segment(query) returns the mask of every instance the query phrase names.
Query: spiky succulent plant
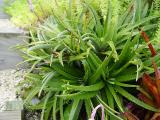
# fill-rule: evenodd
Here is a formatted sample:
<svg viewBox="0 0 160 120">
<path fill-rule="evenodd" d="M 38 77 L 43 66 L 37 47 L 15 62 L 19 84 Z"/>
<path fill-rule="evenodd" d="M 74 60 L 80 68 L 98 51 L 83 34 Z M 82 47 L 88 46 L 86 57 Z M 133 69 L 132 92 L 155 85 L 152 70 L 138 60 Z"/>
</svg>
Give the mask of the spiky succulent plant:
<svg viewBox="0 0 160 120">
<path fill-rule="evenodd" d="M 158 18 L 158 16 L 148 16 L 148 10 L 149 6 L 147 1 L 139 0 L 134 0 L 130 5 L 127 11 L 122 14 L 117 13 L 118 11 L 113 12 L 111 1 L 108 1 L 107 12 L 104 16 L 103 14 L 91 4 L 84 0 L 81 0 L 77 5 L 74 1 L 70 0 L 70 2 L 65 4 L 65 9 L 57 10 L 58 6 L 54 8 L 53 13 L 47 20 L 36 29 L 36 33 L 30 32 L 30 42 L 20 47 L 26 60 L 31 66 L 31 71 L 26 76 L 24 84 L 29 84 L 26 100 L 27 106 L 33 109 L 38 109 L 42 110 L 41 120 L 46 120 L 50 117 L 54 120 L 60 119 L 63 120 L 68 120 L 89 119 L 93 108 L 100 104 L 104 106 L 105 110 L 105 119 L 109 118 L 111 120 L 122 120 L 126 118 L 124 114 L 126 110 L 124 106 L 125 100 L 128 100 L 146 109 L 153 111 L 157 111 L 157 109 L 145 103 L 134 96 L 135 90 L 140 87 L 136 85 L 136 81 L 140 76 L 140 71 L 146 70 L 150 72 L 153 72 L 151 61 L 148 61 L 149 52 L 145 51 L 146 47 L 145 43 L 140 41 L 141 40 L 138 28 L 148 31 L 155 29 L 157 25 L 151 23 L 152 20 Z M 31 101 L 35 97 L 39 97 L 40 102 L 33 105 Z M 81 12 L 77 12 L 77 8 L 81 8 Z M 98 114 L 97 119 L 102 118 Z"/>
</svg>

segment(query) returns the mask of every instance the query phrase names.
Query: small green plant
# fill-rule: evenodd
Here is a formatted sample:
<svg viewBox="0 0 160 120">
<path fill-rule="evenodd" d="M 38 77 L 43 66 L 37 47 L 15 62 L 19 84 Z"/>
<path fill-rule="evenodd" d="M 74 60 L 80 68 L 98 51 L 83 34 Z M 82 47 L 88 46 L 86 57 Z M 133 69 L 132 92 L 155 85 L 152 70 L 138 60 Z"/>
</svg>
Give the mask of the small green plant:
<svg viewBox="0 0 160 120">
<path fill-rule="evenodd" d="M 127 111 L 124 104 L 125 100 L 130 101 L 143 108 L 152 111 L 158 111 L 155 107 L 149 105 L 137 98 L 135 92 L 138 87 L 136 80 L 141 77 L 140 72 L 146 70 L 150 73 L 153 73 L 152 64 L 148 59 L 150 57 L 150 53 L 146 49 L 146 45 L 144 42 L 140 42 L 141 38 L 140 37 L 138 28 L 141 28 L 145 31 L 154 30 L 158 24 L 152 24 L 151 21 L 158 18 L 160 16 L 148 16 L 148 12 L 149 6 L 148 1 L 138 0 L 133 0 L 126 11 L 122 14 L 118 13 L 120 7 L 113 7 L 112 2 L 108 1 L 107 4 L 106 14 L 99 11 L 101 10 L 95 8 L 94 4 L 89 4 L 89 1 L 82 0 L 77 2 L 73 0 L 68 3 L 63 3 L 65 7 L 61 8 L 55 1 L 55 6 L 53 9 L 53 14 L 42 24 L 37 27 L 36 32 L 37 33 L 30 31 L 30 42 L 22 46 L 18 46 L 24 54 L 23 56 L 26 60 L 23 62 L 28 62 L 31 66 L 30 72 L 26 75 L 24 83 L 20 84 L 28 84 L 28 90 L 26 90 L 25 103 L 31 109 L 37 110 L 42 110 L 41 120 L 46 120 L 50 117 L 54 120 L 59 118 L 62 120 L 68 120 L 89 119 L 93 108 L 100 104 L 104 106 L 105 110 L 105 118 L 112 120 L 121 120 L 125 119 Z M 36 104 L 31 103 L 34 97 L 38 97 L 40 101 Z M 98 114 L 97 119 L 102 118 Z"/>
</svg>

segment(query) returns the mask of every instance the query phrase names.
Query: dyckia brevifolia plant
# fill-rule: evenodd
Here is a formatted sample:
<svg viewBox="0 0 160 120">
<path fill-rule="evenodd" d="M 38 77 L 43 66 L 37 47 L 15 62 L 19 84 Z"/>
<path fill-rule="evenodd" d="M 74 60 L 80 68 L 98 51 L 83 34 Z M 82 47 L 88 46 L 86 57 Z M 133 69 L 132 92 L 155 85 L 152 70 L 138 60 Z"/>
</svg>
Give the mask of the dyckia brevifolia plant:
<svg viewBox="0 0 160 120">
<path fill-rule="evenodd" d="M 54 5 L 51 16 L 41 24 L 33 31 L 30 31 L 29 42 L 18 47 L 23 52 L 24 62 L 28 62 L 31 67 L 30 71 L 25 77 L 25 81 L 20 85 L 27 84 L 26 92 L 24 96 L 26 106 L 31 109 L 42 111 L 41 120 L 46 120 L 50 119 L 57 120 L 82 120 L 93 119 L 98 120 L 102 119 L 117 120 L 136 118 L 126 107 L 127 103 L 131 102 L 144 109 L 154 112 L 158 112 L 158 109 L 154 106 L 141 99 L 137 98 L 138 91 L 141 87 L 137 84 L 137 80 L 142 77 L 141 72 L 147 71 L 149 73 L 153 73 L 152 63 L 149 61 L 150 53 L 146 47 L 146 43 L 141 40 L 139 29 L 140 28 L 147 32 L 156 30 L 157 24 L 152 22 L 157 20 L 160 16 L 153 16 L 150 14 L 151 10 L 148 0 L 133 0 L 124 13 L 119 13 L 120 8 L 114 7 L 112 1 L 106 0 L 107 4 L 105 13 L 96 8 L 94 4 L 90 4 L 90 0 L 69 0 L 68 2 L 64 2 L 62 7 L 59 2 L 53 1 Z M 98 113 L 95 117 L 95 111 L 91 119 L 92 110 L 96 109 L 99 104 L 104 110 L 104 116 Z M 39 99 L 35 104 L 32 99 Z M 154 58 L 156 62 L 158 58 Z"/>
</svg>

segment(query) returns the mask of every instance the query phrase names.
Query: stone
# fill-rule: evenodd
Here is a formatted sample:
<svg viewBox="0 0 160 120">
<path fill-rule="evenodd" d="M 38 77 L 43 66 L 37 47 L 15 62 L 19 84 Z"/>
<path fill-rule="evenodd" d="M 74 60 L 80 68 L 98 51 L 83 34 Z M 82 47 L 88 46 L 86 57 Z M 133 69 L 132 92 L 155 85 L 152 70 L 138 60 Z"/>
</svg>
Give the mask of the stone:
<svg viewBox="0 0 160 120">
<path fill-rule="evenodd" d="M 18 44 L 22 43 L 23 42 L 21 37 L 20 39 L 18 36 L 16 36 L 4 37 L 0 35 L 0 47 L 1 45 L 0 50 L 0 70 L 11 69 L 16 69 L 16 65 L 20 62 L 22 61 L 22 59 L 19 55 L 17 50 L 13 49 L 13 47 L 14 47 Z"/>
<path fill-rule="evenodd" d="M 7 101 L 6 104 L 6 111 L 14 111 L 23 110 L 23 101 L 21 100 L 15 100 L 11 101 Z"/>
<path fill-rule="evenodd" d="M 22 111 L 2 111 L 4 112 L 0 112 L 0 120 L 22 120 Z"/>
<path fill-rule="evenodd" d="M 17 27 L 8 19 L 0 19 L 0 34 L 4 35 L 8 34 L 9 35 L 15 34 L 13 35 L 17 34 L 15 35 L 20 35 L 24 34 L 24 31 L 21 29 Z"/>
</svg>

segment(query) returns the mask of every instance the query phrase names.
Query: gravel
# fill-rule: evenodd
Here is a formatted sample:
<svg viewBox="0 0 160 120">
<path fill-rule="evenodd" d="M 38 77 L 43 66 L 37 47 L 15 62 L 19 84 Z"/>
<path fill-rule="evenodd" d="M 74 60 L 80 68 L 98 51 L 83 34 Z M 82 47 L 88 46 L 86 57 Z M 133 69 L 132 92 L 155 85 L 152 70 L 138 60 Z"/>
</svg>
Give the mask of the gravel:
<svg viewBox="0 0 160 120">
<path fill-rule="evenodd" d="M 7 70 L 0 70 L 0 111 L 2 111 L 6 110 L 6 105 L 4 104 L 8 101 L 11 101 L 17 99 L 16 91 L 17 89 L 16 90 L 16 86 L 22 79 L 23 81 L 23 75 L 24 77 L 25 70 L 18 70 L 11 69 Z"/>
<path fill-rule="evenodd" d="M 19 70 L 9 69 L 7 70 L 0 70 L 0 112 L 4 111 L 8 108 L 6 108 L 6 103 L 9 101 L 15 101 L 17 99 L 22 99 L 17 95 L 18 87 L 15 86 L 19 83 L 19 82 L 23 80 L 24 76 L 27 71 L 26 69 Z M 40 120 L 40 115 L 41 111 L 32 111 L 24 108 L 24 120 Z"/>
</svg>

